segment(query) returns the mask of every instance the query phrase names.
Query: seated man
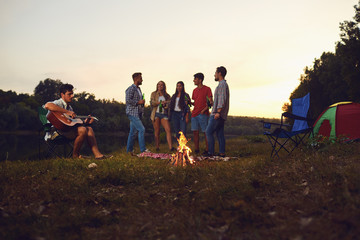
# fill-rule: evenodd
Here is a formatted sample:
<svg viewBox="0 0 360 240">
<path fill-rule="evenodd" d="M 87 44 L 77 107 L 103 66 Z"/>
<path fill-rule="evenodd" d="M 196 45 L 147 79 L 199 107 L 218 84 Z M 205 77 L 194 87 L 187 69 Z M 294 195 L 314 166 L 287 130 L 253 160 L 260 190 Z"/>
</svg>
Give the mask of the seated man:
<svg viewBox="0 0 360 240">
<path fill-rule="evenodd" d="M 99 151 L 95 136 L 93 129 L 89 126 L 79 125 L 75 125 L 68 131 L 63 131 L 57 130 L 60 134 L 67 138 L 73 140 L 74 138 L 73 158 L 83 158 L 79 153 L 82 145 L 85 139 L 87 141 L 96 159 L 101 159 L 110 158 L 113 156 L 105 156 Z M 76 115 L 69 103 L 71 103 L 74 96 L 73 91 L 73 86 L 70 84 L 63 84 L 60 88 L 60 92 L 61 98 L 52 102 L 48 102 L 43 106 L 49 111 L 65 113 L 69 116 L 75 119 Z M 85 124 L 90 124 L 95 120 L 90 117 L 85 120 Z"/>
</svg>

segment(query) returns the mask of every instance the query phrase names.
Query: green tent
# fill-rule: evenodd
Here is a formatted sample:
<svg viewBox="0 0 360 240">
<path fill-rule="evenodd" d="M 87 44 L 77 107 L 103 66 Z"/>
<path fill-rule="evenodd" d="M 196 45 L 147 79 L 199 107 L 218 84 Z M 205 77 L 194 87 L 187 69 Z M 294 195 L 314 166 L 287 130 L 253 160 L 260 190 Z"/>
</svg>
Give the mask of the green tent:
<svg viewBox="0 0 360 240">
<path fill-rule="evenodd" d="M 341 137 L 343 137 L 349 140 L 360 139 L 360 104 L 351 102 L 340 102 L 330 106 L 319 116 L 314 125 L 313 132 L 315 136 L 320 136 L 327 137 L 332 140 Z"/>
</svg>

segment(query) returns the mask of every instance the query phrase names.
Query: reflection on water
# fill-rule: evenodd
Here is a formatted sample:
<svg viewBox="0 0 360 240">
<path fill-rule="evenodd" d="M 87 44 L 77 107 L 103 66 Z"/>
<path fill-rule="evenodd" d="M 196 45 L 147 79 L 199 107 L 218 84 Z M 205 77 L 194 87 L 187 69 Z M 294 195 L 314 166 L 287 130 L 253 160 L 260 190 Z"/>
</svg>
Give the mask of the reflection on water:
<svg viewBox="0 0 360 240">
<path fill-rule="evenodd" d="M 35 134 L 0 134 L 0 161 L 7 160 L 37 160 L 39 157 L 39 142 L 40 144 L 40 148 L 41 156 L 43 156 L 46 150 L 46 146 L 43 140 L 39 135 Z M 100 151 L 105 154 L 108 154 L 117 151 L 126 149 L 127 136 L 123 136 L 111 134 L 112 135 L 103 134 L 99 134 L 96 136 Z M 86 142 L 85 142 L 81 150 L 81 154 L 92 155 L 91 151 Z M 148 143 L 152 142 L 153 138 L 152 136 L 146 136 L 146 142 Z M 137 140 L 135 147 L 138 149 Z"/>
</svg>

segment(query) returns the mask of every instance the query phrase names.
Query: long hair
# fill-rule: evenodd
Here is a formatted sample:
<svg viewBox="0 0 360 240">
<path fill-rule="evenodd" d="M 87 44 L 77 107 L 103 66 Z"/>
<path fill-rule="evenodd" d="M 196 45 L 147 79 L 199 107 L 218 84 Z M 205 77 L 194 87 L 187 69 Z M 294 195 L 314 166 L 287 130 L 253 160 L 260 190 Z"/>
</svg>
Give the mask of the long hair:
<svg viewBox="0 0 360 240">
<path fill-rule="evenodd" d="M 183 85 L 182 86 L 182 92 L 180 94 L 179 104 L 179 108 L 183 111 L 184 110 L 186 106 L 185 99 L 185 90 L 184 83 L 182 81 L 178 81 L 180 82 L 177 82 L 176 86 L 179 84 Z M 173 95 L 171 99 L 170 105 L 170 109 L 173 110 L 174 110 L 177 96 L 179 93 L 176 87 L 175 93 Z M 188 100 L 190 100 L 189 98 Z"/>
<path fill-rule="evenodd" d="M 158 85 L 159 83 L 163 83 L 164 85 L 164 95 L 168 95 L 167 91 L 166 90 L 166 85 L 164 81 L 160 81 L 156 84 L 156 88 L 155 92 L 159 91 L 158 90 Z"/>
</svg>

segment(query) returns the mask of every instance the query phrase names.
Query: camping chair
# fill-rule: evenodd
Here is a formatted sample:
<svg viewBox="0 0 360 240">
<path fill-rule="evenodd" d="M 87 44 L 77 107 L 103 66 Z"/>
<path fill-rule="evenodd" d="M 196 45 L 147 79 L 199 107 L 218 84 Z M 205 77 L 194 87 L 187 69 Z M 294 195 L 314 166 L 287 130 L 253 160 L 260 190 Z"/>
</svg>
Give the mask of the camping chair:
<svg viewBox="0 0 360 240">
<path fill-rule="evenodd" d="M 42 107 L 38 107 L 38 110 L 39 118 L 42 124 L 42 128 L 40 129 L 39 130 L 39 158 L 40 160 L 41 150 L 41 144 L 43 141 L 45 142 L 47 147 L 47 151 L 45 155 L 45 158 L 49 157 L 57 157 L 62 158 L 63 155 L 65 157 L 63 158 L 68 158 L 72 156 L 73 150 L 72 140 L 70 140 L 63 136 L 59 134 L 50 134 L 56 131 L 48 121 L 46 117 L 48 110 Z M 63 152 L 61 155 L 61 153 L 58 148 L 58 147 L 62 145 L 63 147 Z M 40 136 L 43 131 L 46 135 Z M 70 148 L 70 150 L 67 149 Z"/>
<path fill-rule="evenodd" d="M 301 98 L 292 99 L 292 113 L 286 112 L 282 114 L 281 119 L 281 124 L 262 121 L 264 129 L 271 129 L 272 124 L 278 127 L 272 132 L 268 130 L 263 133 L 266 135 L 272 147 L 272 151 L 270 157 L 272 158 L 276 155 L 279 159 L 279 151 L 283 149 L 290 155 L 300 144 L 304 144 L 304 140 L 306 136 L 309 136 L 312 131 L 312 127 L 309 127 L 308 121 L 309 122 L 313 120 L 307 118 L 307 114 L 309 109 L 310 101 L 310 93 Z M 293 125 L 284 124 L 284 117 L 294 119 Z M 292 131 L 288 131 L 289 127 Z"/>
</svg>

